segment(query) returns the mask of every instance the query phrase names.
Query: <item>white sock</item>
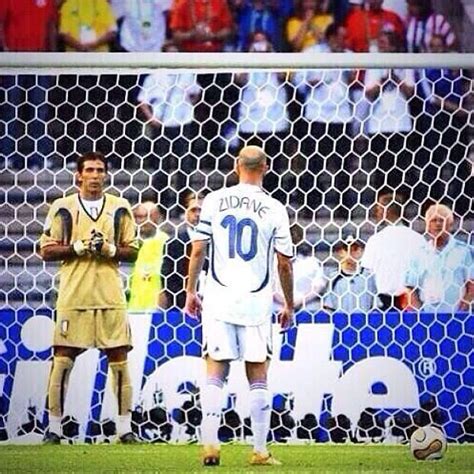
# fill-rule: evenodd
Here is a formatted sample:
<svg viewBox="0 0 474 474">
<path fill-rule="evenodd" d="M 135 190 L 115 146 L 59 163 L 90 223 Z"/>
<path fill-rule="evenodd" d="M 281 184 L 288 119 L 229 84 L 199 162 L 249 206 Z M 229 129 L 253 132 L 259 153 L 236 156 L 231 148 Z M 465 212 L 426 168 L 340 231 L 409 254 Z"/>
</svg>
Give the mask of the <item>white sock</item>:
<svg viewBox="0 0 474 474">
<path fill-rule="evenodd" d="M 130 414 L 119 416 L 117 417 L 116 424 L 116 428 L 118 436 L 121 436 L 132 431 L 131 424 L 131 414 L 129 413 Z"/>
<path fill-rule="evenodd" d="M 202 444 L 219 446 L 218 431 L 221 419 L 223 404 L 223 382 L 221 379 L 212 379 L 208 379 L 201 391 L 201 401 L 203 418 L 201 425 L 201 430 Z"/>
<path fill-rule="evenodd" d="M 251 425 L 253 436 L 254 451 L 264 454 L 267 454 L 267 438 L 270 427 L 271 413 L 271 395 L 265 383 L 259 383 L 250 384 L 250 409 Z"/>
<path fill-rule="evenodd" d="M 63 435 L 62 434 L 62 430 L 61 417 L 50 415 L 49 418 L 49 431 L 59 436 Z"/>
</svg>

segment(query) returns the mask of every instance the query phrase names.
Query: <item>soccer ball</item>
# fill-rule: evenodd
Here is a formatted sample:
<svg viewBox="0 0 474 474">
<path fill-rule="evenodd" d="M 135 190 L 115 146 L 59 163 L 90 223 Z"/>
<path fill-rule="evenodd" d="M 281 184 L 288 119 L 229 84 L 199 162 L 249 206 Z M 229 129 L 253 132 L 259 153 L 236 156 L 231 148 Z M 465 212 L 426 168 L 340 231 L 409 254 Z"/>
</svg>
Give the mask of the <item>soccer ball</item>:
<svg viewBox="0 0 474 474">
<path fill-rule="evenodd" d="M 446 438 L 441 430 L 432 426 L 426 426 L 417 429 L 411 436 L 410 443 L 411 452 L 416 460 L 432 460 L 441 459 L 446 451 L 447 447 Z"/>
</svg>

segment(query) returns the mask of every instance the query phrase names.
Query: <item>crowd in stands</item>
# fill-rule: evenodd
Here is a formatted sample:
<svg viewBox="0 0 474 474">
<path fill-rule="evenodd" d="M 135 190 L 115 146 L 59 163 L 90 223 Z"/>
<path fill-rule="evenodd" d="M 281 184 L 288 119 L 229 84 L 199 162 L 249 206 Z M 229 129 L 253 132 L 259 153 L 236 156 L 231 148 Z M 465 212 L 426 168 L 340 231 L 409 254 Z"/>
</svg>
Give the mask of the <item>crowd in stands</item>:
<svg viewBox="0 0 474 474">
<path fill-rule="evenodd" d="M 450 50 L 459 47 L 455 35 L 447 19 L 432 8 L 431 0 L 264 0 L 109 0 L 3 0 L 0 6 L 0 45 L 4 51 L 104 51 L 159 52 L 171 41 L 180 51 L 195 52 L 248 51 L 253 33 L 264 32 L 274 51 L 302 51 L 324 42 L 326 30 L 333 22 L 345 30 L 344 44 L 347 49 L 356 52 L 377 51 L 380 32 L 389 32 L 394 34 L 400 47 L 410 52 L 428 52 L 432 36 L 439 35 Z"/>
<path fill-rule="evenodd" d="M 353 169 L 361 169 L 370 177 L 368 185 L 377 190 L 385 183 L 395 188 L 401 181 L 400 170 L 405 170 L 404 184 L 416 187 L 420 203 L 427 197 L 426 186 L 418 182 L 431 183 L 430 197 L 461 196 L 462 182 L 470 174 L 465 159 L 469 138 L 467 104 L 469 82 L 463 70 L 370 69 L 366 71 L 312 70 L 286 74 L 259 70 L 231 75 L 158 72 L 128 85 L 131 93 L 126 97 L 138 110 L 126 110 L 123 99 L 115 114 L 124 122 L 141 119 L 124 130 L 113 122 L 101 133 L 114 144 L 119 170 L 125 164 L 121 159 L 129 153 L 129 145 L 122 145 L 126 138 L 132 141 L 135 155 L 142 157 L 142 167 L 153 174 L 154 187 L 182 189 L 207 157 L 215 161 L 222 174 L 232 170 L 222 155 L 244 144 L 262 145 L 272 161 L 272 173 L 267 179 L 268 190 L 292 190 L 291 205 L 302 207 L 311 191 L 313 207 L 323 205 L 332 210 L 338 203 L 338 217 L 345 218 L 358 199 L 348 181 Z M 459 46 L 448 21 L 432 9 L 430 0 L 352 0 L 348 2 L 239 0 L 135 1 L 106 0 L 15 2 L 8 0 L 0 8 L 0 43 L 4 50 L 136 51 L 247 51 L 251 52 L 290 51 L 307 53 L 365 51 L 394 52 L 446 52 Z M 6 101 L 14 106 L 5 108 L 3 115 L 9 126 L 10 139 L 1 139 L 5 154 L 13 169 L 28 167 L 62 168 L 75 147 L 60 139 L 54 147 L 55 131 L 61 137 L 61 122 L 70 123 L 72 118 L 59 87 L 67 91 L 68 101 L 78 106 L 88 102 L 98 106 L 104 101 L 102 88 L 68 83 L 68 78 L 60 78 L 55 85 L 46 75 L 38 79 L 41 88 L 27 83 L 29 78 L 19 75 L 17 88 L 12 82 Z M 71 138 L 95 139 L 89 132 L 100 134 L 101 127 L 86 127 L 95 114 L 83 105 L 75 113 L 78 122 L 69 128 Z M 444 185 L 439 167 L 452 166 L 455 179 Z M 106 108 L 97 107 L 95 118 L 103 124 L 113 121 Z M 45 133 L 45 124 L 49 125 L 47 135 L 39 140 L 33 153 L 24 132 L 36 138 Z M 165 191 L 164 206 L 176 201 L 172 191 Z M 152 150 L 143 138 L 143 122 L 153 143 Z M 114 90 L 106 95 L 111 103 L 123 93 Z M 46 100 L 58 105 L 54 117 Z M 30 102 L 37 106 L 37 114 L 31 113 Z M 27 131 L 18 118 L 29 124 Z M 177 169 L 171 184 L 168 178 Z M 456 212 L 464 213 L 465 203 Z"/>
</svg>

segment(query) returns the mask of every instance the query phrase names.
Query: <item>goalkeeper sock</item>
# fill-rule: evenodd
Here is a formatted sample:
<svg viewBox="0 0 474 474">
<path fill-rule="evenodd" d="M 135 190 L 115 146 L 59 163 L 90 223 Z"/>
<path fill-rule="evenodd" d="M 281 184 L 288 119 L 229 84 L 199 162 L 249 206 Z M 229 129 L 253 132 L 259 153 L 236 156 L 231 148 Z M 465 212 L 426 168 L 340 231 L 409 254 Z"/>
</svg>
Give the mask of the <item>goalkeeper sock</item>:
<svg viewBox="0 0 474 474">
<path fill-rule="evenodd" d="M 251 425 L 253 436 L 254 451 L 265 454 L 267 453 L 267 438 L 270 427 L 271 411 L 271 396 L 266 382 L 255 381 L 250 384 L 250 409 Z"/>
<path fill-rule="evenodd" d="M 74 364 L 73 360 L 67 357 L 53 356 L 53 364 L 50 376 L 48 392 L 48 403 L 50 423 L 49 430 L 60 436 L 61 434 L 61 422 L 70 374 Z"/>
<path fill-rule="evenodd" d="M 48 428 L 49 432 L 53 433 L 61 437 L 62 435 L 62 428 L 61 417 L 53 416 L 55 415 L 50 415 L 49 418 L 49 426 Z"/>
<path fill-rule="evenodd" d="M 113 390 L 117 398 L 118 406 L 117 432 L 119 436 L 132 431 L 131 428 L 131 416 L 132 394 L 132 389 L 128 366 L 128 361 L 123 361 L 119 362 L 110 362 L 109 366 L 112 378 Z"/>
<path fill-rule="evenodd" d="M 222 379 L 218 378 L 208 378 L 205 385 L 202 390 L 201 397 L 202 412 L 203 416 L 201 427 L 202 443 L 205 445 L 219 445 L 218 434 L 218 430 L 220 425 L 223 401 L 223 387 L 224 383 Z"/>
</svg>

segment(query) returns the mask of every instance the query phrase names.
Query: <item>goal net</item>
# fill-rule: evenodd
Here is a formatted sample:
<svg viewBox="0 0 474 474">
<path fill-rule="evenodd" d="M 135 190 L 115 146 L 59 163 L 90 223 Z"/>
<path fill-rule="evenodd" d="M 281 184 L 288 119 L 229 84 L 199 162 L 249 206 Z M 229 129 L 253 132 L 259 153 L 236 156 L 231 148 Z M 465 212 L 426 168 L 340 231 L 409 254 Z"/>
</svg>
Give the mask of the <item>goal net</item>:
<svg viewBox="0 0 474 474">
<path fill-rule="evenodd" d="M 362 290 L 342 269 L 351 253 L 357 272 L 367 239 L 380 230 L 374 208 L 381 193 L 395 192 L 404 222 L 421 235 L 426 232 L 425 211 L 432 203 L 444 203 L 454 214 L 451 236 L 464 246 L 456 261 L 448 259 L 442 271 L 461 287 L 471 279 L 469 236 L 472 229 L 472 191 L 470 149 L 472 138 L 472 55 L 307 55 L 257 54 L 217 55 L 136 55 L 39 55 L 5 54 L 0 65 L 0 249 L 0 442 L 38 442 L 47 424 L 46 401 L 58 266 L 43 262 L 36 251 L 49 203 L 75 190 L 74 166 L 77 155 L 93 150 L 103 152 L 110 162 L 108 191 L 127 198 L 133 206 L 150 200 L 161 208 L 160 229 L 178 240 L 189 193 L 202 193 L 235 183 L 235 157 L 243 145 L 258 144 L 267 151 L 269 168 L 263 188 L 288 208 L 298 252 L 295 262 L 296 294 L 303 301 L 294 327 L 282 337 L 275 323 L 270 387 L 274 394 L 271 435 L 273 441 L 404 441 L 417 425 L 441 424 L 450 441 L 474 441 L 472 343 L 474 322 L 469 304 L 458 308 L 452 300 L 439 313 L 425 306 L 415 312 L 381 311 L 377 288 L 368 284 Z M 178 307 L 178 295 L 170 290 L 164 307 L 129 315 L 135 347 L 130 356 L 134 393 L 133 427 L 142 439 L 155 442 L 198 441 L 201 418 L 199 388 L 203 379 L 200 324 L 188 319 Z M 78 358 L 71 379 L 63 423 L 66 439 L 94 442 L 114 435 L 114 402 L 108 382 L 106 360 L 93 349 Z M 241 362 L 231 371 L 219 434 L 222 440 L 247 440 L 251 435 L 249 405 Z M 122 265 L 123 280 L 127 286 L 132 266 Z M 179 270 L 176 264 L 163 281 L 164 288 Z"/>
</svg>

